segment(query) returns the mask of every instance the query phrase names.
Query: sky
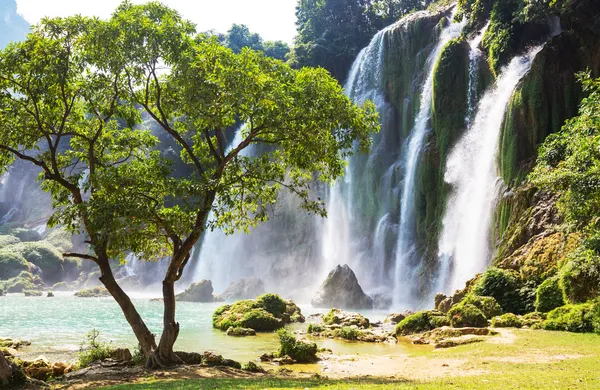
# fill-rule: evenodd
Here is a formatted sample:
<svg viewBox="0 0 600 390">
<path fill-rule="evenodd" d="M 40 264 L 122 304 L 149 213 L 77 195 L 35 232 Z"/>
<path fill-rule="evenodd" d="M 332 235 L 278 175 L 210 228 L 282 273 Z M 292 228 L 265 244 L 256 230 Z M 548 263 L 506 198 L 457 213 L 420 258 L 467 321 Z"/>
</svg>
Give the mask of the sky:
<svg viewBox="0 0 600 390">
<path fill-rule="evenodd" d="M 298 0 L 162 0 L 163 3 L 178 10 L 183 16 L 197 24 L 197 31 L 204 31 L 213 29 L 219 32 L 226 32 L 233 23 L 246 24 L 252 32 L 258 33 L 266 40 L 280 40 L 291 44 L 295 35 L 295 6 Z M 18 13 L 22 15 L 29 23 L 36 24 L 43 16 L 67 16 L 77 14 L 81 14 L 85 16 L 97 16 L 103 18 L 109 17 L 114 9 L 120 4 L 121 0 L 17 0 Z M 133 0 L 133 3 L 143 3 L 143 0 Z"/>
</svg>

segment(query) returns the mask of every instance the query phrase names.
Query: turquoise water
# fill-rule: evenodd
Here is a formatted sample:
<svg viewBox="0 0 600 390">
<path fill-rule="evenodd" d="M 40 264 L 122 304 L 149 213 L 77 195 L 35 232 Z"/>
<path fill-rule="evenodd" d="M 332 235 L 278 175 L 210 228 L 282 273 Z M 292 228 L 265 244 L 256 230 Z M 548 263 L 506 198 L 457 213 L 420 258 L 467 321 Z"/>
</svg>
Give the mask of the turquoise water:
<svg viewBox="0 0 600 390">
<path fill-rule="evenodd" d="M 10 338 L 32 341 L 32 346 L 22 350 L 24 358 L 34 358 L 42 354 L 52 361 L 73 361 L 82 342 L 89 331 L 95 328 L 100 332 L 100 339 L 120 347 L 134 348 L 137 344 L 134 336 L 123 316 L 119 307 L 112 298 L 96 298 L 90 299 L 76 298 L 70 293 L 58 293 L 55 298 L 37 297 L 25 297 L 19 294 L 0 297 L 0 338 Z M 175 349 L 190 352 L 214 351 L 228 358 L 244 362 L 257 359 L 261 354 L 276 351 L 278 347 L 277 334 L 260 334 L 255 337 L 239 338 L 227 337 L 225 333 L 212 328 L 212 314 L 220 303 L 201 303 L 177 302 L 177 319 L 182 328 Z M 357 354 L 396 355 L 405 353 L 409 346 L 402 344 L 392 345 L 385 343 L 376 344 L 347 342 L 342 340 L 316 339 L 317 344 L 339 354 Z M 159 335 L 162 328 L 162 302 L 153 302 L 147 297 L 138 297 L 133 300 L 138 310 L 153 333 Z M 373 321 L 382 320 L 386 314 L 381 312 L 363 312 Z M 307 315 L 325 311 L 301 306 L 303 313 Z M 306 330 L 307 324 L 294 324 L 292 330 Z"/>
</svg>

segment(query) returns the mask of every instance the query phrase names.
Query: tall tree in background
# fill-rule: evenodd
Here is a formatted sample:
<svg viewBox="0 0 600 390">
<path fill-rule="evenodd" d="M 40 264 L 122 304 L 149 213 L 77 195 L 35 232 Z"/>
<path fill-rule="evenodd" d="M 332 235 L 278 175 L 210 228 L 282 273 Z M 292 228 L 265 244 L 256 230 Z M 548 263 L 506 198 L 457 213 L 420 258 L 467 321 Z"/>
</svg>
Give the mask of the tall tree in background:
<svg viewBox="0 0 600 390">
<path fill-rule="evenodd" d="M 233 24 L 229 31 L 220 40 L 223 44 L 229 48 L 235 53 L 240 53 L 243 48 L 247 48 L 258 51 L 264 52 L 268 56 L 285 62 L 286 57 L 290 50 L 289 46 L 285 43 L 281 41 L 263 41 L 262 37 L 259 34 L 250 32 L 249 28 L 245 25 Z"/>
<path fill-rule="evenodd" d="M 340 82 L 344 81 L 351 65 L 360 50 L 366 46 L 375 33 L 384 27 L 392 23 L 411 11 L 425 8 L 432 1 L 428 0 L 299 0 L 296 10 L 298 34 L 296 38 L 295 45 L 290 57 L 291 64 L 296 67 L 307 66 L 321 66 L 328 70 Z"/>
</svg>

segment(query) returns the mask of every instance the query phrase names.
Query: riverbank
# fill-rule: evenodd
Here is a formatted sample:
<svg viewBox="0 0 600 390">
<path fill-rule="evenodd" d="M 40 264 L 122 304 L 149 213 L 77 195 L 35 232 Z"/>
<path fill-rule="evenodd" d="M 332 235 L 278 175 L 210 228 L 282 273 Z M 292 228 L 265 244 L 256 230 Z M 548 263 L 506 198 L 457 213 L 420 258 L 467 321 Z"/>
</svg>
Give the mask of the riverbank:
<svg viewBox="0 0 600 390">
<path fill-rule="evenodd" d="M 71 383 L 56 382 L 50 385 L 56 389 L 94 389 L 98 388 L 114 390 L 143 389 L 308 389 L 454 389 L 600 389 L 600 376 L 597 369 L 600 362 L 600 336 L 593 334 L 581 334 L 535 330 L 501 329 L 499 335 L 490 337 L 481 342 L 447 349 L 415 349 L 404 355 L 390 355 L 384 357 L 372 354 L 341 355 L 337 354 L 325 355 L 320 364 L 327 368 L 316 372 L 296 372 L 272 366 L 266 374 L 253 374 L 229 368 L 216 368 L 196 366 L 183 367 L 172 371 L 157 371 L 149 372 L 139 369 L 137 374 L 116 370 L 113 374 L 91 380 L 82 379 Z"/>
</svg>

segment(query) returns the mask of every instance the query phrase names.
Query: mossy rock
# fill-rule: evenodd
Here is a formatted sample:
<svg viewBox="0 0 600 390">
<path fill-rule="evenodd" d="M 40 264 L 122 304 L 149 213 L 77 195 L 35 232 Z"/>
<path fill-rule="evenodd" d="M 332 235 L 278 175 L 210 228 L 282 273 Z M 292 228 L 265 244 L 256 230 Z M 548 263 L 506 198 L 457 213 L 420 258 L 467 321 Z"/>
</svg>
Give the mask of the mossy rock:
<svg viewBox="0 0 600 390">
<path fill-rule="evenodd" d="M 449 321 L 443 313 L 435 310 L 431 311 L 421 311 L 413 314 L 407 317 L 396 326 L 395 331 L 396 336 L 403 336 L 432 330 L 440 327 L 449 325 Z"/>
<path fill-rule="evenodd" d="M 65 282 L 59 282 L 55 284 L 54 284 L 51 289 L 53 291 L 68 291 L 70 290 L 69 285 Z"/>
<path fill-rule="evenodd" d="M 471 327 L 478 327 L 480 328 L 488 326 L 488 322 L 482 311 L 473 304 L 461 302 L 461 303 L 451 308 L 448 313 L 448 317 L 452 326 L 456 328 Z"/>
<path fill-rule="evenodd" d="M 317 356 L 316 356 L 318 349 L 315 343 L 304 340 L 298 340 L 292 333 L 285 329 L 280 329 L 278 333 L 280 341 L 280 345 L 279 356 L 288 356 L 297 362 L 302 363 L 309 363 L 317 360 Z"/>
<path fill-rule="evenodd" d="M 509 312 L 519 314 L 524 312 L 525 308 L 521 298 L 519 281 L 514 272 L 493 267 L 485 272 L 474 287 L 473 293 L 480 296 L 489 296 L 495 298 L 503 312 Z"/>
<path fill-rule="evenodd" d="M 365 317 L 358 313 L 351 312 L 347 312 L 336 308 L 332 308 L 326 315 L 324 315 L 322 320 L 325 325 L 358 326 L 356 327 L 365 329 L 370 327 L 370 321 Z"/>
<path fill-rule="evenodd" d="M 225 305 L 218 308 L 213 315 L 213 327 L 221 330 L 226 331 L 230 328 L 250 328 L 260 332 L 267 332 L 279 329 L 286 324 L 300 319 L 305 320 L 301 316 L 300 309 L 291 301 L 286 301 L 275 294 L 266 294 L 259 297 L 255 300 L 243 300 L 230 305 Z"/>
<path fill-rule="evenodd" d="M 21 293 L 25 290 L 36 290 L 40 284 L 34 282 L 34 276 L 30 272 L 26 271 L 22 271 L 17 277 L 10 279 L 6 281 L 0 282 L 0 286 L 4 291 L 6 293 Z"/>
<path fill-rule="evenodd" d="M 548 330 L 556 330 L 574 332 L 600 332 L 600 303 L 590 303 L 566 305 L 555 309 L 549 312 L 546 320 L 541 325 L 542 328 Z"/>
<path fill-rule="evenodd" d="M 558 278 L 551 278 L 544 281 L 536 290 L 536 298 L 535 307 L 537 312 L 548 312 L 565 304 L 563 296 L 563 292 L 560 287 Z"/>
<path fill-rule="evenodd" d="M 475 306 L 480 309 L 486 318 L 489 319 L 498 316 L 502 314 L 502 309 L 498 303 L 495 298 L 491 297 L 481 296 L 470 294 L 460 303 L 471 304 Z"/>
<path fill-rule="evenodd" d="M 54 247 L 48 243 L 44 242 L 30 242 L 22 244 L 22 255 L 27 261 L 39 267 L 42 272 L 44 281 L 51 283 L 56 283 L 61 281 L 65 272 L 64 265 L 65 263 L 62 254 Z"/>
<path fill-rule="evenodd" d="M 226 332 L 227 336 L 238 337 L 255 336 L 257 332 L 253 329 L 249 328 L 236 328 L 230 327 Z"/>
<path fill-rule="evenodd" d="M 15 246 L 11 246 L 7 248 L 0 249 L 0 280 L 6 280 L 17 277 L 21 272 L 25 271 L 29 271 L 30 267 L 26 259 L 22 256 L 20 252 L 15 250 Z"/>
<path fill-rule="evenodd" d="M 16 237 L 12 235 L 0 235 L 0 248 L 6 248 L 6 247 L 20 243 L 20 240 Z"/>
<path fill-rule="evenodd" d="M 83 298 L 95 298 L 108 297 L 111 295 L 110 294 L 106 288 L 102 287 L 95 287 L 93 288 L 79 291 L 74 294 L 76 297 Z"/>
<path fill-rule="evenodd" d="M 34 290 L 23 290 L 23 294 L 27 297 L 40 297 L 44 294 L 40 291 Z"/>
<path fill-rule="evenodd" d="M 524 323 L 522 318 L 512 313 L 507 313 L 503 315 L 492 318 L 491 324 L 493 327 L 500 328 L 519 328 L 523 327 Z"/>
<path fill-rule="evenodd" d="M 42 238 L 39 232 L 35 230 L 28 229 L 22 228 L 15 228 L 17 229 L 12 229 L 10 233 L 14 236 L 18 238 L 21 242 L 33 242 L 40 241 Z"/>
</svg>

